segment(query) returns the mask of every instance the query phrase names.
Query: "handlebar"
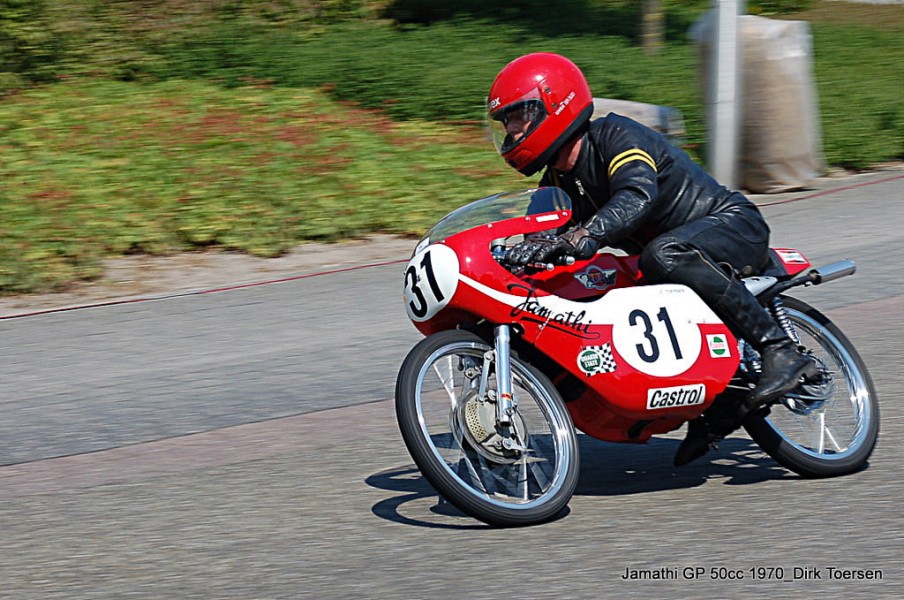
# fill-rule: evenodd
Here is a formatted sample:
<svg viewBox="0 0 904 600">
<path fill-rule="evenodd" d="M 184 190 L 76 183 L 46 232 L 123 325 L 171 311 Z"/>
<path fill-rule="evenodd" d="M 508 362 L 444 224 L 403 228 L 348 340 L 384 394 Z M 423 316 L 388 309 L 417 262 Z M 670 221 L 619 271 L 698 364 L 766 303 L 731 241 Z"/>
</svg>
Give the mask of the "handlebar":
<svg viewBox="0 0 904 600">
<path fill-rule="evenodd" d="M 551 271 L 557 266 L 569 266 L 574 264 L 575 260 L 574 256 L 566 255 L 557 258 L 553 263 L 533 263 L 527 266 L 533 269 Z"/>
<path fill-rule="evenodd" d="M 539 263 L 533 263 L 526 265 L 510 265 L 505 259 L 506 252 L 507 248 L 503 245 L 494 245 L 491 249 L 492 256 L 498 263 L 510 270 L 522 268 L 538 271 L 550 271 L 559 266 L 569 266 L 574 264 L 576 260 L 574 256 L 568 255 L 564 255 L 556 258 L 553 262 Z"/>
</svg>

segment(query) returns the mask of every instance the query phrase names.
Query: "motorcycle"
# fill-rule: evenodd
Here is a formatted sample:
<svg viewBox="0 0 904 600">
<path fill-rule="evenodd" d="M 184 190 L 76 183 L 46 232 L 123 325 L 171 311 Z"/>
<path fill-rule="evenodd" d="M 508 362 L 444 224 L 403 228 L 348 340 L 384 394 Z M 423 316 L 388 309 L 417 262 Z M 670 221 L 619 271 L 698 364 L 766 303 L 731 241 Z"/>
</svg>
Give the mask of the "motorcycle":
<svg viewBox="0 0 904 600">
<path fill-rule="evenodd" d="M 424 337 L 404 359 L 396 382 L 395 405 L 398 424 L 407 449 L 421 472 L 442 497 L 468 515 L 495 527 L 520 526 L 548 521 L 563 511 L 575 491 L 580 471 L 577 432 L 608 442 L 641 443 L 676 429 L 714 407 L 717 398 L 733 399 L 736 407 L 755 386 L 760 370 L 759 355 L 748 343 L 737 338 L 693 290 L 678 284 L 643 284 L 637 256 L 606 250 L 589 259 L 520 268 L 505 263 L 506 248 L 532 234 L 563 229 L 571 223 L 571 202 L 564 190 L 551 187 L 492 195 L 463 206 L 439 220 L 418 243 L 404 273 L 404 301 L 407 315 Z M 876 445 L 879 423 L 878 397 L 865 364 L 849 340 L 828 318 L 804 302 L 784 294 L 798 286 L 820 285 L 854 273 L 855 265 L 850 259 L 816 268 L 796 249 L 772 248 L 770 268 L 743 281 L 791 337 L 814 358 L 820 369 L 773 405 L 744 415 L 737 423 L 775 462 L 804 477 L 830 477 L 861 470 Z"/>
</svg>

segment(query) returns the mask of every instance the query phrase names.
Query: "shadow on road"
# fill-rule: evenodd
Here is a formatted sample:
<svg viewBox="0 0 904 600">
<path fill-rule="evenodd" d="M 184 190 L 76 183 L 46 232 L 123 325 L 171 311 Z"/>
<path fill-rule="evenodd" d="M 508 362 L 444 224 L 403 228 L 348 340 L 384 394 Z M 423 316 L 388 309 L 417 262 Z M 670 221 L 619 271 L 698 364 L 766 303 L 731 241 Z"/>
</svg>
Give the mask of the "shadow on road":
<svg viewBox="0 0 904 600">
<path fill-rule="evenodd" d="M 414 465 L 382 471 L 368 477 L 365 481 L 370 486 L 378 489 L 404 493 L 404 495 L 387 498 L 374 505 L 371 510 L 376 516 L 391 521 L 414 526 L 433 528 L 470 530 L 475 529 L 490 529 L 488 525 L 482 524 L 470 518 L 439 496 Z M 409 512 L 414 512 L 417 516 L 406 516 L 401 509 L 409 503 L 418 503 L 418 508 Z M 425 509 L 420 501 L 432 501 L 433 505 Z M 459 523 L 449 522 L 450 518 L 463 521 Z"/>
<path fill-rule="evenodd" d="M 723 441 L 718 449 L 698 460 L 679 468 L 673 466 L 673 457 L 680 441 L 676 440 L 654 438 L 642 445 L 612 444 L 581 436 L 581 476 L 575 494 L 587 496 L 621 496 L 695 487 L 711 480 L 719 480 L 726 485 L 749 485 L 777 479 L 798 479 L 763 453 L 755 443 L 748 439 L 730 438 Z"/>
<path fill-rule="evenodd" d="M 695 487 L 716 479 L 725 485 L 751 485 L 771 480 L 799 478 L 778 465 L 761 451 L 755 443 L 747 439 L 729 438 L 706 457 L 681 468 L 672 466 L 672 458 L 680 441 L 672 439 L 653 439 L 642 445 L 612 444 L 581 436 L 580 443 L 582 468 L 575 496 L 621 496 Z M 378 502 L 371 508 L 374 515 L 390 521 L 419 527 L 453 529 L 485 529 L 489 527 L 475 521 L 441 498 L 413 464 L 377 472 L 364 480 L 369 486 L 398 494 Z M 566 516 L 567 510 L 559 518 Z"/>
</svg>

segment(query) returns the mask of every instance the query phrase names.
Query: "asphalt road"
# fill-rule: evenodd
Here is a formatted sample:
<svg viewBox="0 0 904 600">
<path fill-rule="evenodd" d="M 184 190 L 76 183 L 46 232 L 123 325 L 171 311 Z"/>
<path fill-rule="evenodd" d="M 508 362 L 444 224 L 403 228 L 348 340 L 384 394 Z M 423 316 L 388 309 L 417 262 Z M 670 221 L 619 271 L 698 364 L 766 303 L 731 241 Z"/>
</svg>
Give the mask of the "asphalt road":
<svg viewBox="0 0 904 600">
<path fill-rule="evenodd" d="M 904 484 L 900 475 L 904 457 L 904 397 L 898 379 L 904 348 L 904 286 L 899 273 L 904 236 L 904 173 L 894 170 L 823 183 L 818 190 L 757 198 L 773 229 L 773 245 L 798 247 L 817 264 L 850 257 L 859 263 L 856 276 L 796 294 L 830 314 L 865 356 L 881 399 L 882 429 L 879 445 L 866 471 L 838 479 L 805 481 L 782 469 L 741 434 L 729 438 L 710 458 L 676 470 L 670 463 L 681 434 L 659 437 L 644 446 L 611 445 L 582 438 L 582 478 L 567 515 L 551 524 L 516 530 L 492 530 L 443 506 L 412 465 L 397 430 L 390 400 L 396 372 L 408 348 L 420 338 L 400 308 L 401 264 L 393 264 L 228 291 L 0 320 L 0 540 L 0 598 L 422 598 L 795 597 L 896 598 L 904 596 Z M 632 581 L 622 578 L 630 570 L 656 571 L 671 579 Z M 843 578 L 870 573 L 881 580 Z"/>
</svg>

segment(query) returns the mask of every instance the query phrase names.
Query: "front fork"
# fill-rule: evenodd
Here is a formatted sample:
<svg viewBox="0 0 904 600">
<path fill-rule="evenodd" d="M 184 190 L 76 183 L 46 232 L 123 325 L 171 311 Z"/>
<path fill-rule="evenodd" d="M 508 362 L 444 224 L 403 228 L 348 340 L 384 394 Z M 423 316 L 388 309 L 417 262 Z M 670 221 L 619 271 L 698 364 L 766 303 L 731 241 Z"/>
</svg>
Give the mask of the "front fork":
<svg viewBox="0 0 904 600">
<path fill-rule="evenodd" d="M 511 328 L 507 325 L 498 325 L 494 331 L 494 349 L 484 353 L 484 360 L 478 392 L 480 399 L 495 400 L 497 413 L 496 418 L 499 424 L 505 426 L 509 425 L 516 408 L 512 390 L 510 342 L 511 338 Z M 495 398 L 491 397 L 495 393 L 489 389 L 489 375 L 495 361 L 496 385 Z"/>
<path fill-rule="evenodd" d="M 515 411 L 515 404 L 512 387 L 510 344 L 511 340 L 511 329 L 509 325 L 499 325 L 494 330 L 495 345 L 497 390 L 498 394 L 497 405 L 497 421 L 503 428 L 511 424 L 511 418 Z"/>
<path fill-rule="evenodd" d="M 507 325 L 499 325 L 494 330 L 494 349 L 485 353 L 478 393 L 480 398 L 492 401 L 495 400 L 497 424 L 503 437 L 510 440 L 510 432 L 512 432 L 512 419 L 517 407 L 513 392 L 511 365 L 511 327 Z M 489 376 L 491 371 L 495 371 L 496 379 L 496 388 L 495 392 L 489 389 Z M 491 368 L 495 362 L 495 369 Z M 511 447 L 510 442 L 507 446 Z"/>
</svg>

